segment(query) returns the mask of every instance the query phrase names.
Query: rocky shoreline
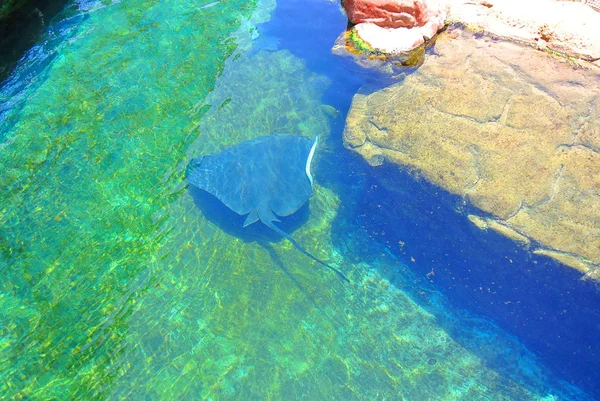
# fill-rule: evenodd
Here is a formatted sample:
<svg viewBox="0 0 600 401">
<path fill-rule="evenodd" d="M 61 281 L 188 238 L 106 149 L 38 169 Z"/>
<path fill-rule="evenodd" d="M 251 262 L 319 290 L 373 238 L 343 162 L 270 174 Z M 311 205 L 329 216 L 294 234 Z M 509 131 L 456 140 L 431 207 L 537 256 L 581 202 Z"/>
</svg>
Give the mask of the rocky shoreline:
<svg viewBox="0 0 600 401">
<path fill-rule="evenodd" d="M 597 68 L 580 68 L 566 60 L 513 43 L 451 27 L 438 37 L 433 51 L 418 70 L 392 86 L 368 95 L 357 94 L 348 115 L 344 135 L 345 146 L 358 153 L 371 165 L 391 163 L 410 170 L 447 191 L 460 196 L 482 212 L 468 217 L 480 229 L 493 229 L 515 240 L 536 253 L 551 257 L 584 273 L 586 277 L 600 278 L 600 130 L 600 74 Z"/>
<path fill-rule="evenodd" d="M 577 1 L 533 0 L 525 2 L 514 0 L 450 0 L 448 4 L 449 13 L 447 22 L 461 24 L 476 32 L 481 32 L 496 38 L 500 38 L 526 44 L 542 50 L 548 50 L 559 54 L 593 63 L 596 67 L 600 67 L 600 2 L 593 0 L 585 2 Z"/>
<path fill-rule="evenodd" d="M 517 0 L 373 0 L 343 0 L 342 5 L 349 19 L 349 27 L 338 38 L 332 51 L 340 56 L 351 56 L 361 67 L 376 68 L 394 76 L 398 72 L 394 67 L 399 65 L 410 66 L 420 65 L 423 60 L 423 49 L 434 41 L 436 34 L 442 31 L 446 26 L 455 25 L 463 26 L 474 32 L 484 34 L 496 39 L 503 39 L 528 45 L 551 53 L 586 62 L 596 67 L 600 66 L 600 0 L 561 1 L 553 0 L 534 0 L 524 3 Z"/>
</svg>

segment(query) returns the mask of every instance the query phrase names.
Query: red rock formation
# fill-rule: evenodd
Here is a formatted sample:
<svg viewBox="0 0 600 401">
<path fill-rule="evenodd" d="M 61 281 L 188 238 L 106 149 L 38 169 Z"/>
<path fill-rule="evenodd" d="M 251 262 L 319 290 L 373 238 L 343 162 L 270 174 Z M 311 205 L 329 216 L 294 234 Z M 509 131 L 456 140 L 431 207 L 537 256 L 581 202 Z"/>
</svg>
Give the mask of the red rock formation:
<svg viewBox="0 0 600 401">
<path fill-rule="evenodd" d="M 352 29 L 354 39 L 361 43 L 355 43 L 355 47 L 362 49 L 366 48 L 381 54 L 396 55 L 408 52 L 423 44 L 427 40 L 433 37 L 444 25 L 446 13 L 445 7 L 438 3 L 438 0 L 343 0 L 342 3 L 350 22 L 355 25 Z"/>
<path fill-rule="evenodd" d="M 349 20 L 354 24 L 369 22 L 385 28 L 398 28 L 403 27 L 408 28 L 425 25 L 428 20 L 428 8 L 424 0 L 344 0 L 343 4 Z"/>
</svg>

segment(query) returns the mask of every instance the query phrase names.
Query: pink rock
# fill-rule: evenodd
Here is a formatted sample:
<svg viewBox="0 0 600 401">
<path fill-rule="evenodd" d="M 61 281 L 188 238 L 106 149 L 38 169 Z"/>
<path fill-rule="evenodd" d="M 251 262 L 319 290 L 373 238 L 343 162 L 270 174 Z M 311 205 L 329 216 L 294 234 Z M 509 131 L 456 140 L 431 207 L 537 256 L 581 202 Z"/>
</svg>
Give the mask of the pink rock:
<svg viewBox="0 0 600 401">
<path fill-rule="evenodd" d="M 423 0 L 344 0 L 343 5 L 349 19 L 353 24 L 366 23 L 371 23 L 386 28 L 411 28 L 417 26 L 424 26 L 431 18 L 431 11 L 427 1 Z"/>
<path fill-rule="evenodd" d="M 343 4 L 349 20 L 355 25 L 352 29 L 365 44 L 372 49 L 385 54 L 395 54 L 408 52 L 423 44 L 426 40 L 430 39 L 444 26 L 446 15 L 446 7 L 436 0 L 343 0 Z"/>
</svg>

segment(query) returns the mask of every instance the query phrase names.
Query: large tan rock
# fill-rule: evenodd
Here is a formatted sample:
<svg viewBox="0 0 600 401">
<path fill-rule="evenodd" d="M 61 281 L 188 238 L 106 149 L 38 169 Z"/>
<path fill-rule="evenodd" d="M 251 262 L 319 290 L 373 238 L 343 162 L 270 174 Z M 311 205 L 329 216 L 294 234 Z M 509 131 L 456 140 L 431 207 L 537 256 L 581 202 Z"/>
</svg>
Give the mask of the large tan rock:
<svg viewBox="0 0 600 401">
<path fill-rule="evenodd" d="M 360 154 L 372 165 L 390 162 L 416 170 L 430 181 L 451 192 L 463 196 L 482 211 L 492 214 L 494 218 L 471 218 L 480 228 L 491 228 L 514 238 L 531 239 L 537 253 L 544 253 L 592 275 L 597 274 L 600 263 L 600 109 L 600 74 L 596 71 L 577 70 L 553 57 L 529 48 L 485 38 L 478 39 L 458 30 L 450 30 L 439 37 L 435 51 L 418 71 L 393 86 L 369 95 L 356 95 L 348 116 L 344 137 L 346 146 Z"/>
</svg>

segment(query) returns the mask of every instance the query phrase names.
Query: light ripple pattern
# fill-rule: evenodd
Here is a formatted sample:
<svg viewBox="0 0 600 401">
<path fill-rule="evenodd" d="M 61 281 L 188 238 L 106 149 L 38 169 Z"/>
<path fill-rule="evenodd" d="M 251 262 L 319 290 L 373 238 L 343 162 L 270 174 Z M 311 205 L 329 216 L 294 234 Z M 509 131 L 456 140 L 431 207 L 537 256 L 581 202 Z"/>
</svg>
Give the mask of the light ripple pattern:
<svg viewBox="0 0 600 401">
<path fill-rule="evenodd" d="M 345 285 L 293 249 L 286 241 L 247 241 L 224 230 L 201 211 L 182 182 L 186 164 L 192 158 L 250 138 L 272 133 L 328 137 L 330 125 L 319 101 L 329 81 L 310 71 L 291 51 L 251 51 L 256 24 L 267 17 L 274 4 L 248 1 L 207 2 L 130 0 L 95 8 L 77 28 L 80 35 L 60 52 L 46 68 L 43 83 L 28 89 L 25 103 L 2 122 L 6 143 L 0 151 L 0 304 L 3 315 L 0 336 L 0 394 L 16 399 L 280 400 L 585 400 L 585 395 L 552 377 L 520 343 L 489 323 L 462 316 L 452 310 L 443 297 L 368 238 L 352 235 L 348 239 L 374 251 L 367 262 L 335 248 L 331 228 L 341 204 L 335 192 L 319 184 L 318 172 L 308 220 L 293 234 L 311 254 L 345 271 L 352 283 Z M 471 333 L 473 346 L 482 347 L 514 370 L 495 368 L 454 338 L 449 326 Z M 377 269 L 402 271 L 399 288 L 390 285 Z M 326 151 L 315 154 L 316 167 Z"/>
</svg>

